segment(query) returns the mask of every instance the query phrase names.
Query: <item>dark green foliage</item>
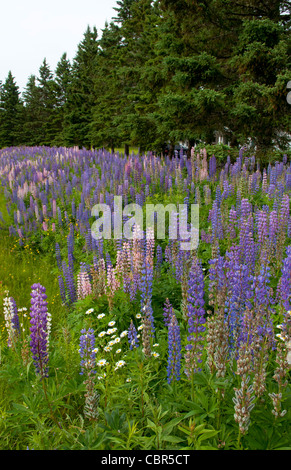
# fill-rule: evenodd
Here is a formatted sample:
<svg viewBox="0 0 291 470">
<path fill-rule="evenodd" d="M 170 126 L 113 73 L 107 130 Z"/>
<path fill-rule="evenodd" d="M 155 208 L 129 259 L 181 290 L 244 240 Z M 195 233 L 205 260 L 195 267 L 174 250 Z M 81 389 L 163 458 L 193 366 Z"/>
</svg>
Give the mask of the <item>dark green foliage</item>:
<svg viewBox="0 0 291 470">
<path fill-rule="evenodd" d="M 212 145 L 218 132 L 232 148 L 248 145 L 257 153 L 263 163 L 268 161 L 272 150 L 287 151 L 290 140 L 290 107 L 286 99 L 291 67 L 290 58 L 290 2 L 282 0 L 243 0 L 239 1 L 223 0 L 118 0 L 115 8 L 116 14 L 109 23 L 105 24 L 100 38 L 95 27 L 86 29 L 71 65 L 64 52 L 53 75 L 45 59 L 39 70 L 39 77 L 30 76 L 21 100 L 12 76 L 2 85 L 0 145 L 49 145 L 106 148 L 112 151 L 122 146 L 128 155 L 130 145 L 142 151 L 150 150 L 161 152 L 167 142 L 173 155 L 174 145 L 184 142 L 188 148 L 188 157 L 194 144 Z"/>
<path fill-rule="evenodd" d="M 8 147 L 16 145 L 20 139 L 20 135 L 22 116 L 22 103 L 20 99 L 20 94 L 19 89 L 10 70 L 3 85 L 0 84 L 0 147 Z"/>
</svg>

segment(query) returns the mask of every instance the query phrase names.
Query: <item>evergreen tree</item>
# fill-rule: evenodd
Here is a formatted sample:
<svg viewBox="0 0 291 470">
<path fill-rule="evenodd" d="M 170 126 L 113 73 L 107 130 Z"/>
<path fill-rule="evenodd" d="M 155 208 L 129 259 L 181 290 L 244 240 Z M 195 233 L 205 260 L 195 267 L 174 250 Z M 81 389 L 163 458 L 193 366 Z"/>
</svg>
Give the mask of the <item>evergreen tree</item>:
<svg viewBox="0 0 291 470">
<path fill-rule="evenodd" d="M 155 99 L 156 83 L 150 80 L 152 65 L 156 61 L 155 46 L 157 38 L 157 26 L 160 20 L 160 11 L 157 3 L 150 0 L 119 0 L 116 7 L 117 15 L 115 21 L 119 26 L 122 39 L 119 51 L 119 62 L 117 72 L 118 78 L 122 85 L 122 90 L 119 95 L 119 108 L 123 111 L 115 118 L 123 142 L 125 146 L 125 153 L 128 153 L 128 144 L 137 145 L 142 150 L 150 148 L 155 139 L 156 131 L 156 124 L 151 112 L 155 109 Z"/>
<path fill-rule="evenodd" d="M 22 115 L 22 102 L 21 102 L 19 89 L 10 70 L 4 83 L 0 89 L 0 148 L 19 145 L 20 140 L 20 135 Z"/>
<path fill-rule="evenodd" d="M 51 145 L 58 131 L 57 121 L 56 117 L 57 111 L 56 88 L 53 74 L 50 69 L 50 68 L 45 59 L 39 69 L 39 77 L 37 78 L 38 84 L 38 95 L 39 99 L 38 104 L 39 108 L 40 130 L 39 141 L 41 145 Z"/>
<path fill-rule="evenodd" d="M 83 39 L 78 46 L 76 55 L 73 61 L 71 80 L 68 87 L 67 100 L 64 107 L 64 131 L 63 129 L 64 143 L 67 145 L 74 145 L 88 147 L 91 145 L 89 132 L 90 134 L 92 115 L 92 109 L 95 102 L 94 83 L 94 76 L 96 68 L 96 63 L 98 55 L 98 43 L 97 38 L 98 36 L 96 27 L 90 28 L 89 25 L 84 34 Z"/>
<path fill-rule="evenodd" d="M 160 0 L 164 18 L 164 31 L 161 31 L 161 43 L 170 51 L 163 61 L 163 65 L 168 72 L 168 80 L 161 92 L 158 110 L 162 129 L 167 130 L 174 140 L 195 137 L 207 142 L 212 141 L 214 130 L 223 132 L 234 145 L 246 143 L 249 137 L 253 137 L 259 153 L 264 153 L 276 143 L 282 145 L 286 140 L 286 132 L 290 126 L 290 117 L 284 96 L 288 74 L 290 77 L 290 16 L 286 15 L 290 6 L 290 2 L 267 0 L 258 1 L 248 0 L 207 0 L 203 1 L 177 0 Z"/>
<path fill-rule="evenodd" d="M 122 92 L 122 85 L 117 74 L 119 59 L 119 54 L 121 38 L 120 28 L 111 21 L 110 26 L 106 23 L 99 41 L 98 65 L 95 70 L 94 77 L 94 83 L 95 101 L 92 110 L 92 119 L 89 132 L 90 142 L 93 147 L 102 147 L 109 148 L 113 153 L 116 146 L 121 144 L 120 134 L 117 125 L 116 120 L 122 112 L 119 99 Z"/>
<path fill-rule="evenodd" d="M 40 92 L 38 87 L 36 83 L 36 76 L 32 74 L 29 78 L 23 93 L 24 105 L 24 113 L 23 134 L 23 138 L 26 145 L 31 146 L 39 145 L 40 141 L 41 129 L 41 120 L 40 115 L 41 113 L 41 109 L 39 105 L 40 95 L 39 97 Z"/>
<path fill-rule="evenodd" d="M 290 112 L 286 98 L 286 86 L 291 73 L 291 45 L 290 40 L 287 36 L 282 25 L 268 18 L 246 20 L 243 23 L 243 28 L 236 49 L 236 53 L 230 61 L 238 75 L 238 79 L 233 88 L 233 97 L 229 114 L 232 129 L 242 143 L 249 137 L 252 141 L 256 148 L 258 157 L 264 161 L 267 157 L 268 151 L 276 146 L 282 149 L 286 149 L 290 140 L 290 131 L 291 125 Z"/>
<path fill-rule="evenodd" d="M 64 144 L 64 122 L 65 108 L 67 104 L 72 79 L 72 75 L 71 64 L 65 52 L 57 64 L 55 71 L 55 88 L 56 106 L 55 119 L 56 135 L 53 141 L 54 145 L 60 146 Z"/>
</svg>

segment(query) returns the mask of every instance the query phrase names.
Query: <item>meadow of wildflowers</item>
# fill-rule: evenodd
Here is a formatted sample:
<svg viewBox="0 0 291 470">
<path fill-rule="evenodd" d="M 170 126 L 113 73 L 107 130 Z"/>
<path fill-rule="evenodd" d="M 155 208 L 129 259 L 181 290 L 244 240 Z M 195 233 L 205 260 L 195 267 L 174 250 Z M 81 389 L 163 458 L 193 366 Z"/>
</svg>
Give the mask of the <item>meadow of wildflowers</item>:
<svg viewBox="0 0 291 470">
<path fill-rule="evenodd" d="M 291 219 L 290 215 L 291 165 L 286 156 L 262 169 L 253 156 L 241 149 L 234 162 L 227 156 L 223 164 L 205 152 L 192 150 L 190 159 L 178 153 L 171 159 L 157 156 L 153 153 L 125 155 L 103 151 L 72 148 L 25 147 L 0 149 L 0 188 L 5 214 L 0 214 L 1 241 L 14 246 L 9 270 L 17 276 L 17 262 L 28 249 L 35 255 L 32 271 L 46 255 L 46 264 L 42 266 L 42 281 L 32 282 L 23 296 L 0 267 L 1 334 L 0 347 L 0 449 L 140 450 L 291 449 Z M 97 204 L 106 204 L 114 210 L 114 196 L 121 196 L 124 204 L 137 203 L 145 210 L 146 204 L 199 204 L 199 248 L 189 251 L 181 249 L 181 239 L 147 237 L 144 227 L 135 227 L 143 236 L 130 239 L 124 237 L 95 239 L 92 233 L 92 207 Z M 47 292 L 53 292 L 55 305 Z M 113 231 L 116 214 L 112 213 Z"/>
</svg>

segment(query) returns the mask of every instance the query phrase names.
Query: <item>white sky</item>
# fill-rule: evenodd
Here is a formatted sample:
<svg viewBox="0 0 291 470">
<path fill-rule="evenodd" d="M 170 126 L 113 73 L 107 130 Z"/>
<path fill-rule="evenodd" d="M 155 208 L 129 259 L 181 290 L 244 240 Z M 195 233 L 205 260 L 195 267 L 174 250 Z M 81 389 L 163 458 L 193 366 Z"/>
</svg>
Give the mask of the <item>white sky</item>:
<svg viewBox="0 0 291 470">
<path fill-rule="evenodd" d="M 96 26 L 100 37 L 106 21 L 110 21 L 118 13 L 112 8 L 118 5 L 115 0 L 10 0 L 1 2 L 0 19 L 0 81 L 4 82 L 10 69 L 21 92 L 27 84 L 28 77 L 32 74 L 38 76 L 39 68 L 45 57 L 53 73 L 57 64 L 64 52 L 71 61 L 75 55 L 78 46 L 88 25 L 91 27 Z"/>
</svg>

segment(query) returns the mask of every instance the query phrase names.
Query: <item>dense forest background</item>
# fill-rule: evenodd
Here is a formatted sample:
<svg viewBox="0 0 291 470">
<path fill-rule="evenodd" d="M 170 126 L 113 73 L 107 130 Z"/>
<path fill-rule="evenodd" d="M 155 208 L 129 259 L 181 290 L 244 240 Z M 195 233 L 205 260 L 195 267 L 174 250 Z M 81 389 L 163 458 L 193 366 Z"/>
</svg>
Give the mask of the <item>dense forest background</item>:
<svg viewBox="0 0 291 470">
<path fill-rule="evenodd" d="M 115 149 L 121 146 L 127 154 L 130 146 L 136 146 L 141 151 L 151 150 L 162 151 L 166 142 L 171 153 L 178 142 L 185 142 L 189 150 L 196 143 L 212 144 L 218 132 L 234 148 L 247 143 L 252 144 L 260 156 L 271 148 L 288 149 L 290 135 L 290 106 L 287 102 L 287 84 L 291 77 L 290 2 L 273 0 L 159 0 L 119 0 L 115 9 L 116 15 L 109 24 L 105 24 L 100 38 L 95 27 L 88 27 L 77 47 L 74 59 L 70 62 L 64 52 L 53 72 L 45 58 L 40 66 L 38 76 L 31 75 L 22 95 L 10 70 L 4 83 L 0 83 L 0 147 L 26 145 L 73 146 Z"/>
</svg>

